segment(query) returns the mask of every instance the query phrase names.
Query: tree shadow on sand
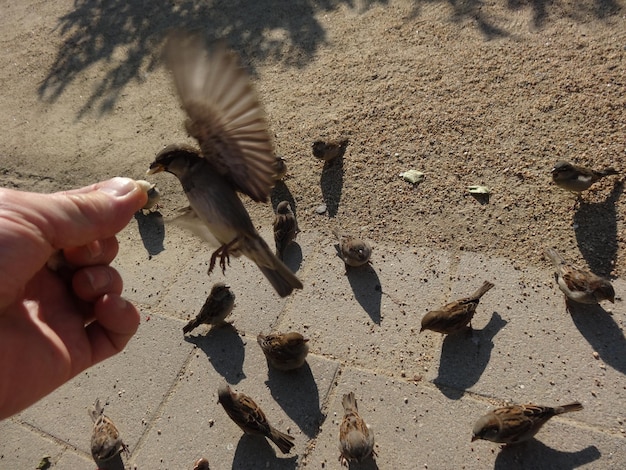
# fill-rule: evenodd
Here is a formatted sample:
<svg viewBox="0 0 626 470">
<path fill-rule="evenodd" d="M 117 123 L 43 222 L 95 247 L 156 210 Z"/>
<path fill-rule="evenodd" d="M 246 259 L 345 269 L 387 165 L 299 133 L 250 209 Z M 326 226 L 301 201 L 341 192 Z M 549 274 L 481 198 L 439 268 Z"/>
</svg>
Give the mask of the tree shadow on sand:
<svg viewBox="0 0 626 470">
<path fill-rule="evenodd" d="M 39 98 L 54 103 L 70 84 L 96 63 L 111 62 L 111 68 L 101 79 L 79 112 L 79 118 L 96 106 L 101 114 L 111 111 L 126 85 L 133 81 L 142 82 L 148 73 L 155 69 L 159 63 L 160 47 L 168 30 L 177 28 L 187 30 L 198 29 L 206 32 L 208 40 L 223 38 L 240 53 L 244 64 L 249 64 L 251 58 L 261 61 L 270 57 L 292 67 L 303 67 L 313 58 L 319 47 L 326 43 L 326 33 L 317 18 L 320 11 L 330 11 L 345 3 L 354 8 L 353 0 L 259 0 L 252 2 L 241 0 L 219 0 L 211 1 L 185 0 L 161 2 L 148 2 L 136 0 L 75 0 L 73 10 L 59 18 L 54 31 L 62 37 L 63 42 L 51 67 L 38 89 Z M 361 4 L 367 9 L 373 2 L 386 4 L 388 0 L 367 0 Z M 276 34 L 268 35 L 268 31 L 275 31 Z"/>
<path fill-rule="evenodd" d="M 549 447 L 534 438 L 529 441 L 518 444 L 504 449 L 499 452 L 494 465 L 494 470 L 539 469 L 555 469 L 566 470 L 579 468 L 600 458 L 601 454 L 597 447 L 593 446 L 589 446 L 581 450 L 574 452 L 563 452 Z"/>
<path fill-rule="evenodd" d="M 626 339 L 622 330 L 610 314 L 603 309 L 600 305 L 586 305 L 569 302 L 569 308 L 570 314 L 575 325 L 582 335 L 605 363 L 623 374 L 626 374 Z"/>
<path fill-rule="evenodd" d="M 433 382 L 446 397 L 455 400 L 459 399 L 464 395 L 465 391 L 477 383 L 489 362 L 494 345 L 493 338 L 508 322 L 501 317 L 498 313 L 494 312 L 488 324 L 481 330 L 474 330 L 471 336 L 462 331 L 445 337 L 442 348 L 437 376 Z"/>
<path fill-rule="evenodd" d="M 285 412 L 309 438 L 316 436 L 325 417 L 320 410 L 318 389 L 309 365 L 305 362 L 303 366 L 296 370 L 290 371 L 279 371 L 269 366 L 267 384 L 272 396 Z"/>
<path fill-rule="evenodd" d="M 186 335 L 184 340 L 195 345 L 204 352 L 215 370 L 230 384 L 236 384 L 246 377 L 243 371 L 243 365 L 245 354 L 244 344 L 235 328 L 228 324 L 218 327 L 213 327 L 204 335 Z M 198 328 L 205 328 L 204 325 Z"/>
</svg>

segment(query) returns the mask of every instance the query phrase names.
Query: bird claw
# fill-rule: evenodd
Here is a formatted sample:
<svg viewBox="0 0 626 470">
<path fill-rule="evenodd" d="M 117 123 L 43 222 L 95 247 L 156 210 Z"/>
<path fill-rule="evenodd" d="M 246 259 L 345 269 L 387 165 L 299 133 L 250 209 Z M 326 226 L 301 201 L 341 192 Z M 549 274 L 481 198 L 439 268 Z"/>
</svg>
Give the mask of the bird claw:
<svg viewBox="0 0 626 470">
<path fill-rule="evenodd" d="M 222 270 L 222 273 L 225 274 L 226 265 L 230 266 L 229 248 L 230 248 L 236 243 L 237 239 L 237 238 L 227 244 L 222 245 L 216 250 L 211 255 L 209 268 L 207 274 L 211 274 L 215 266 L 218 255 L 220 259 L 219 265 Z"/>
</svg>

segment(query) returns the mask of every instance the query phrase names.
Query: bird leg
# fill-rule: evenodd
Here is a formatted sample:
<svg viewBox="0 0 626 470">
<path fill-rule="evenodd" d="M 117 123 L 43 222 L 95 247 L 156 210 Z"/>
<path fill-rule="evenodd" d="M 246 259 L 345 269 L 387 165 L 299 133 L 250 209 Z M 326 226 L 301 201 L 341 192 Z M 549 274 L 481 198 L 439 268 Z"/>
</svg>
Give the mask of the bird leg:
<svg viewBox="0 0 626 470">
<path fill-rule="evenodd" d="M 210 264 L 207 275 L 211 273 L 215 266 L 217 257 L 220 256 L 220 262 L 219 264 L 222 270 L 223 275 L 225 272 L 226 262 L 230 267 L 229 250 L 238 240 L 238 236 L 230 242 L 226 244 L 221 245 L 218 249 L 214 251 L 210 259 Z"/>
</svg>

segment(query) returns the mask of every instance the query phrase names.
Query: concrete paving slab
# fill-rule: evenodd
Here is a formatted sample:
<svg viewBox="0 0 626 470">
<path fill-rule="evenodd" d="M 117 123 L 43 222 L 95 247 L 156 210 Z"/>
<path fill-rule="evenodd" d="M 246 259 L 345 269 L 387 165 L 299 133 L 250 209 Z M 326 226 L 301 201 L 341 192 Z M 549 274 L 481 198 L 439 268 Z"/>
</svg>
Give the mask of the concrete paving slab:
<svg viewBox="0 0 626 470">
<path fill-rule="evenodd" d="M 90 441 L 92 423 L 87 410 L 98 397 L 105 406 L 105 412 L 116 424 L 126 444 L 133 450 L 166 395 L 176 381 L 179 372 L 194 348 L 183 340 L 176 321 L 155 315 L 143 314 L 139 331 L 123 352 L 79 375 L 36 404 L 17 415 L 14 419 L 37 429 L 90 455 Z"/>
<path fill-rule="evenodd" d="M 485 279 L 491 280 L 497 285 L 483 297 L 476 313 L 474 325 L 478 330 L 472 339 L 462 335 L 447 336 L 442 345 L 438 366 L 434 368 L 430 377 L 435 383 L 448 386 L 441 391 L 451 398 L 459 398 L 465 389 L 484 396 L 497 397 L 515 402 L 532 402 L 548 406 L 580 400 L 591 412 L 578 415 L 589 424 L 619 432 L 626 417 L 619 407 L 606 406 L 610 403 L 623 403 L 626 399 L 626 355 L 626 343 L 623 332 L 626 309 L 623 302 L 616 302 L 610 315 L 601 307 L 583 306 L 570 314 L 565 311 L 563 296 L 554 283 L 549 271 L 534 269 L 516 269 L 510 262 L 467 254 L 460 261 L 457 280 L 451 298 L 469 293 Z M 616 289 L 621 288 L 622 282 L 616 282 Z"/>
<path fill-rule="evenodd" d="M 432 359 L 431 348 L 440 340 L 418 335 L 421 316 L 418 311 L 436 305 L 432 299 L 433 292 L 437 294 L 447 289 L 449 263 L 446 254 L 420 251 L 418 256 L 407 250 L 393 251 L 383 247 L 375 247 L 371 266 L 352 268 L 346 273 L 343 261 L 337 257 L 333 239 L 327 237 L 318 254 L 310 261 L 315 277 L 307 287 L 306 294 L 295 301 L 282 319 L 279 326 L 282 331 L 293 329 L 307 333 L 312 351 L 350 362 L 358 366 L 384 370 L 398 375 L 421 376 L 427 369 Z"/>
<path fill-rule="evenodd" d="M 36 468 L 44 456 L 49 456 L 51 462 L 57 462 L 65 450 L 66 446 L 46 435 L 34 429 L 19 424 L 11 419 L 0 421 L 0 468 L 7 469 Z"/>
<path fill-rule="evenodd" d="M 364 370 L 347 369 L 337 380 L 338 385 L 332 392 L 328 407 L 328 417 L 310 453 L 305 460 L 303 468 L 320 469 L 340 469 L 338 443 L 339 426 L 343 416 L 341 401 L 344 393 L 354 390 L 361 415 L 375 432 L 377 458 L 359 464 L 351 464 L 350 469 L 448 469 L 452 468 L 473 469 L 497 468 L 502 469 L 620 468 L 626 461 L 626 451 L 621 437 L 602 432 L 565 418 L 556 418 L 549 422 L 533 441 L 500 452 L 498 444 L 483 441 L 469 442 L 474 421 L 492 407 L 488 402 L 467 397 L 458 400 L 450 399 L 428 384 L 416 384 Z"/>
<path fill-rule="evenodd" d="M 89 457 L 78 454 L 67 450 L 55 464 L 52 468 L 64 469 L 81 470 L 81 469 L 88 470 L 92 470 L 96 468 L 94 461 Z"/>
<path fill-rule="evenodd" d="M 310 435 L 314 435 L 322 419 L 321 410 L 338 367 L 335 362 L 313 356 L 307 358 L 308 365 L 294 374 L 270 375 L 265 382 L 267 367 L 261 350 L 251 338 L 246 338 L 244 371 L 246 378 L 232 387 L 249 395 L 260 405 L 273 426 L 294 436 L 296 445 L 289 455 L 282 455 L 275 446 L 259 438 L 247 437 L 230 419 L 217 401 L 217 389 L 224 379 L 204 354 L 202 347 L 198 348 L 192 360 L 154 422 L 132 460 L 138 464 L 139 468 L 172 469 L 188 468 L 195 459 L 204 456 L 209 459 L 212 469 L 229 469 L 264 468 L 291 469 L 297 467 L 298 457 L 305 451 Z"/>
</svg>

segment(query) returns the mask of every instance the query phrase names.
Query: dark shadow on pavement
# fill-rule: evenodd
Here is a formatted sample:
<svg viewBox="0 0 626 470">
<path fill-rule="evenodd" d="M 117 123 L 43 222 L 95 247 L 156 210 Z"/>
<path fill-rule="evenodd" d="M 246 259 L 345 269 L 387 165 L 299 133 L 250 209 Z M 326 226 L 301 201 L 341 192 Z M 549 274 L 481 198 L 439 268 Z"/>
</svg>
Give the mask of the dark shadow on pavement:
<svg viewBox="0 0 626 470">
<path fill-rule="evenodd" d="M 297 206 L 294 198 L 291 192 L 286 184 L 283 180 L 278 180 L 272 190 L 270 195 L 272 206 L 274 213 L 276 212 L 276 209 L 279 203 L 283 201 L 288 201 L 295 216 L 297 221 Z"/>
<path fill-rule="evenodd" d="M 155 256 L 164 250 L 164 245 L 165 231 L 163 217 L 158 211 L 145 214 L 141 211 L 138 211 L 134 216 L 137 222 L 139 233 L 143 244 L 150 257 L 151 256 Z"/>
<path fill-rule="evenodd" d="M 600 305 L 586 305 L 573 302 L 569 302 L 569 306 L 570 314 L 575 325 L 582 335 L 605 363 L 623 374 L 626 374 L 626 339 L 622 330 L 610 314 L 603 309 Z"/>
<path fill-rule="evenodd" d="M 575 236 L 580 251 L 592 272 L 605 277 L 609 277 L 614 269 L 617 258 L 618 245 L 617 240 L 617 219 L 616 204 L 624 188 L 624 181 L 617 181 L 610 194 L 605 201 L 598 203 L 586 203 L 583 195 L 573 219 Z"/>
<path fill-rule="evenodd" d="M 346 275 L 348 279 L 356 300 L 367 313 L 375 324 L 380 325 L 381 321 L 381 309 L 382 287 L 378 276 L 375 269 L 369 264 L 358 267 L 350 267 L 346 265 Z"/>
<path fill-rule="evenodd" d="M 474 330 L 471 337 L 463 331 L 446 336 L 443 343 L 438 371 L 438 375 L 433 382 L 446 397 L 455 400 L 460 399 L 469 388 L 476 384 L 488 365 L 494 345 L 493 338 L 508 322 L 501 317 L 498 313 L 494 312 L 488 324 L 481 330 Z"/>
<path fill-rule="evenodd" d="M 283 261 L 292 272 L 296 273 L 300 268 L 303 260 L 303 256 L 302 251 L 300 246 L 297 242 L 293 241 L 285 248 L 283 255 Z"/>
<path fill-rule="evenodd" d="M 245 354 L 244 344 L 235 328 L 228 323 L 223 326 L 213 327 L 204 335 L 186 335 L 184 340 L 195 345 L 205 353 L 215 370 L 230 384 L 236 384 L 246 377 L 243 371 L 243 365 Z M 203 325 L 198 328 L 207 328 L 207 326 Z"/>
<path fill-rule="evenodd" d="M 274 470 L 292 470 L 297 468 L 297 463 L 298 457 L 295 455 L 292 456 L 278 457 L 276 453 L 280 454 L 280 450 L 272 444 L 265 438 L 261 436 L 251 436 L 244 433 L 238 443 L 233 460 L 232 469 L 243 470 L 247 469 L 256 470 L 261 468 L 265 468 Z M 271 425 L 272 424 L 271 417 L 267 417 Z M 282 432 L 286 431 L 278 429 Z"/>
<path fill-rule="evenodd" d="M 597 447 L 593 446 L 589 446 L 577 452 L 563 452 L 549 447 L 536 439 L 532 439 L 529 441 L 505 448 L 499 452 L 494 465 L 494 470 L 515 470 L 519 469 L 548 470 L 556 469 L 563 470 L 567 470 L 579 468 L 600 458 L 601 454 Z"/>
<path fill-rule="evenodd" d="M 267 384 L 273 397 L 286 413 L 310 439 L 317 435 L 325 418 L 320 409 L 318 388 L 309 365 L 305 362 L 303 366 L 296 370 L 290 371 L 279 371 L 269 366 Z"/>
</svg>

